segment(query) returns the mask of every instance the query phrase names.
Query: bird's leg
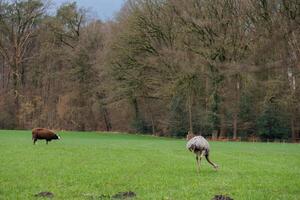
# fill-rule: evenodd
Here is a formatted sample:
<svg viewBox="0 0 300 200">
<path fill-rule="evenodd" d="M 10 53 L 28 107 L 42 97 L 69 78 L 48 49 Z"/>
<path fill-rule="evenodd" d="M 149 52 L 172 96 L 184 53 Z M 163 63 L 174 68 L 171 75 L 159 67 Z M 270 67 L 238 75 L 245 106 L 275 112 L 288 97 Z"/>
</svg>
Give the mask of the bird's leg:
<svg viewBox="0 0 300 200">
<path fill-rule="evenodd" d="M 202 151 L 200 155 L 199 162 L 198 161 L 199 169 L 200 171 L 200 166 L 203 155 L 204 157 L 205 151 Z"/>
<path fill-rule="evenodd" d="M 210 155 L 207 155 L 205 156 L 207 161 L 217 170 L 218 169 L 218 165 L 217 165 L 214 163 L 210 161 L 209 156 Z"/>
<path fill-rule="evenodd" d="M 201 153 L 200 158 L 200 162 L 205 153 L 204 149 Z"/>
<path fill-rule="evenodd" d="M 196 165 L 197 169 L 198 174 L 200 172 L 199 159 L 198 154 L 196 154 L 196 163 L 197 167 Z"/>
</svg>

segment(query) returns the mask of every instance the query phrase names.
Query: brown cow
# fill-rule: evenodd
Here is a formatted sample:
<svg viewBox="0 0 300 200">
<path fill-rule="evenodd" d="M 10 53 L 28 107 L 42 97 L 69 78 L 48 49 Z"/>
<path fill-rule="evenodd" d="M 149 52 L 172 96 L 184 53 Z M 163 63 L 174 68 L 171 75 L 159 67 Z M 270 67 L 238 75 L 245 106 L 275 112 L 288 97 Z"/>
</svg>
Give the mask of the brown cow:
<svg viewBox="0 0 300 200">
<path fill-rule="evenodd" d="M 47 145 L 49 141 L 59 139 L 57 140 L 61 139 L 59 135 L 58 135 L 52 131 L 48 129 L 44 128 L 34 128 L 32 131 L 32 136 L 33 144 L 35 144 L 35 143 L 38 139 L 41 140 L 46 140 L 46 143 Z"/>
</svg>

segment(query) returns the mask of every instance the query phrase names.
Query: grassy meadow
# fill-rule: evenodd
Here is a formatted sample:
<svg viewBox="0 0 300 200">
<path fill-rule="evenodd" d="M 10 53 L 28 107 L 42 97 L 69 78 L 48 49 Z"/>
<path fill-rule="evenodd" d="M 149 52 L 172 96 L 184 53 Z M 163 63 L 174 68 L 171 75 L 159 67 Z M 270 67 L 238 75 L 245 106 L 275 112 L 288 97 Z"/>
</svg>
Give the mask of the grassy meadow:
<svg viewBox="0 0 300 200">
<path fill-rule="evenodd" d="M 22 200 L 39 198 L 33 195 L 43 191 L 51 191 L 54 195 L 54 199 L 104 199 L 119 192 L 132 191 L 136 193 L 135 199 L 145 200 L 149 199 L 160 200 L 210 200 L 217 194 L 227 195 L 236 200 L 295 200 L 300 199 L 300 145 L 296 144 L 211 142 L 211 160 L 220 166 L 219 171 L 214 171 L 204 158 L 202 162 L 201 174 L 196 174 L 196 164 L 194 155 L 185 149 L 186 141 L 178 139 L 160 138 L 149 136 L 88 132 L 64 132 L 59 134 L 64 138 L 60 141 L 51 141 L 48 145 L 43 141 L 38 141 L 36 145 L 32 145 L 31 131 L 11 131 L 1 130 L 0 135 L 0 199 Z"/>
</svg>

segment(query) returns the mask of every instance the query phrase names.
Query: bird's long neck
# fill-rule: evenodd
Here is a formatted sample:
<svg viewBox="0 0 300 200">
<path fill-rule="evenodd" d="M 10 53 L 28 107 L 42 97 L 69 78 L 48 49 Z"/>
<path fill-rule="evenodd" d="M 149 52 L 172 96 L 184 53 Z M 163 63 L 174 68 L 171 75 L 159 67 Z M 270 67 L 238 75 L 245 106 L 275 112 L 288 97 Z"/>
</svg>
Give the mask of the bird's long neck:
<svg viewBox="0 0 300 200">
<path fill-rule="evenodd" d="M 194 133 L 190 133 L 187 135 L 187 139 L 186 137 L 187 141 L 188 141 L 195 137 L 197 135 L 192 134 Z"/>
</svg>

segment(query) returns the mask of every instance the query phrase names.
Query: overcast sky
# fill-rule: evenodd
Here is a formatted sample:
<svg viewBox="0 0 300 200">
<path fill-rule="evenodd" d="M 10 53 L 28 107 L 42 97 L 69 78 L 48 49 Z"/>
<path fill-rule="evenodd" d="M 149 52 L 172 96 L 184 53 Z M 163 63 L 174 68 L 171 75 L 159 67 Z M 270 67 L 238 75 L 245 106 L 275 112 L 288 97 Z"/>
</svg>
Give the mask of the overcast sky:
<svg viewBox="0 0 300 200">
<path fill-rule="evenodd" d="M 54 2 L 54 7 L 57 7 L 63 3 L 68 2 L 72 2 L 76 1 L 78 6 L 86 8 L 102 20 L 106 20 L 111 19 L 115 16 L 113 15 L 120 10 L 125 0 L 52 0 L 53 4 Z"/>
</svg>

